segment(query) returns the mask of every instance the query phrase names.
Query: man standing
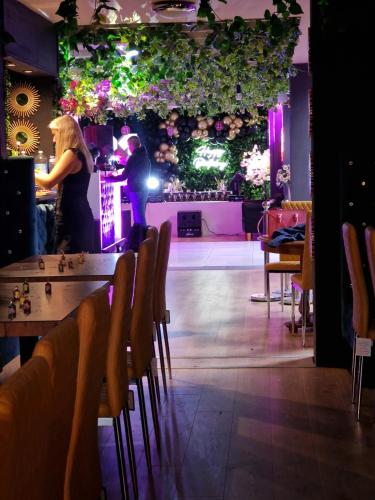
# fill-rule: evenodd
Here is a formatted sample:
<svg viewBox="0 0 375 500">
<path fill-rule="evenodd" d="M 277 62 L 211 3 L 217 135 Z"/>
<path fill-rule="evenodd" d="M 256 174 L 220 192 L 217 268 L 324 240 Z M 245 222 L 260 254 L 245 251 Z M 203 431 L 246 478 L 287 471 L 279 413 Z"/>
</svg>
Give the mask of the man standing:
<svg viewBox="0 0 375 500">
<path fill-rule="evenodd" d="M 136 134 L 128 138 L 128 148 L 130 155 L 123 173 L 120 177 L 123 180 L 127 179 L 127 185 L 125 189 L 126 194 L 132 206 L 133 218 L 134 223 L 146 226 L 145 212 L 148 193 L 147 181 L 149 177 L 151 167 L 149 158 L 146 149 L 142 146 L 139 138 Z"/>
</svg>

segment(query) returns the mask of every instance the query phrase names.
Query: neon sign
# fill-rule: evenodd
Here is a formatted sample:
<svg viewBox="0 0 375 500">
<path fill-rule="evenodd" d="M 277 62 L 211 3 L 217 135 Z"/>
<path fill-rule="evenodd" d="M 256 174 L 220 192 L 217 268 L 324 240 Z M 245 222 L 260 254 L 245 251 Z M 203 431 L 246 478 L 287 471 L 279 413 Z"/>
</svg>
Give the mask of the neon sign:
<svg viewBox="0 0 375 500">
<path fill-rule="evenodd" d="M 225 153 L 225 149 L 221 148 L 213 148 L 206 146 L 201 146 L 196 149 L 197 155 L 193 162 L 194 167 L 198 169 L 203 168 L 217 168 L 220 170 L 224 170 L 227 166 L 227 162 L 223 160 L 223 156 Z"/>
</svg>

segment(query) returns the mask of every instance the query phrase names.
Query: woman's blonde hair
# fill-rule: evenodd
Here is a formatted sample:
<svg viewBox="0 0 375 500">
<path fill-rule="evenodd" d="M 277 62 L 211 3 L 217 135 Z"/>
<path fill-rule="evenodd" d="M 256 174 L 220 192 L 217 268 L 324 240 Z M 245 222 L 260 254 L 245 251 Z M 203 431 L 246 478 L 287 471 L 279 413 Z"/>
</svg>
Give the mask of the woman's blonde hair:
<svg viewBox="0 0 375 500">
<path fill-rule="evenodd" d="M 79 125 L 74 118 L 69 115 L 64 115 L 55 119 L 49 124 L 49 128 L 56 131 L 55 139 L 56 149 L 56 160 L 58 161 L 64 152 L 65 150 L 73 148 L 79 149 L 85 157 L 88 171 L 91 173 L 93 172 L 93 162 L 91 154 L 86 145 Z"/>
</svg>

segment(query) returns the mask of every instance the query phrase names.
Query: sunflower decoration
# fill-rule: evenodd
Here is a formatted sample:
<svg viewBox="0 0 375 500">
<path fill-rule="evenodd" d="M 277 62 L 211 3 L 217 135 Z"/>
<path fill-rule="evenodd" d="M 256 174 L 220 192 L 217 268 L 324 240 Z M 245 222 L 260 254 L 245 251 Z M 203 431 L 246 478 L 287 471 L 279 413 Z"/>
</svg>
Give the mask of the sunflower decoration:
<svg viewBox="0 0 375 500">
<path fill-rule="evenodd" d="M 10 113 L 18 117 L 28 117 L 32 115 L 36 112 L 40 105 L 40 97 L 39 93 L 36 88 L 32 85 L 28 83 L 23 83 L 18 85 L 11 90 L 7 102 L 7 107 Z"/>
<path fill-rule="evenodd" d="M 39 143 L 39 132 L 35 125 L 28 120 L 16 120 L 10 124 L 8 134 L 8 144 L 11 149 L 15 151 L 24 151 L 28 155 L 32 153 L 36 150 Z"/>
</svg>

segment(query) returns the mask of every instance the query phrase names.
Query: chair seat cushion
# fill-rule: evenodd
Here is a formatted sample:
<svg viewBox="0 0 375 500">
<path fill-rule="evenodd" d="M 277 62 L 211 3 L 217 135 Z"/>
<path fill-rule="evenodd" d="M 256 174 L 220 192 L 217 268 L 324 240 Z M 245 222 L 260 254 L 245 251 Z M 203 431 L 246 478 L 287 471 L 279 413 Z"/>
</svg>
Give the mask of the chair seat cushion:
<svg viewBox="0 0 375 500">
<path fill-rule="evenodd" d="M 300 262 L 298 261 L 280 261 L 278 262 L 274 262 L 265 264 L 265 270 L 268 272 L 277 272 L 284 273 L 282 272 L 289 273 L 287 272 L 294 273 L 299 272 L 301 269 Z"/>
</svg>

